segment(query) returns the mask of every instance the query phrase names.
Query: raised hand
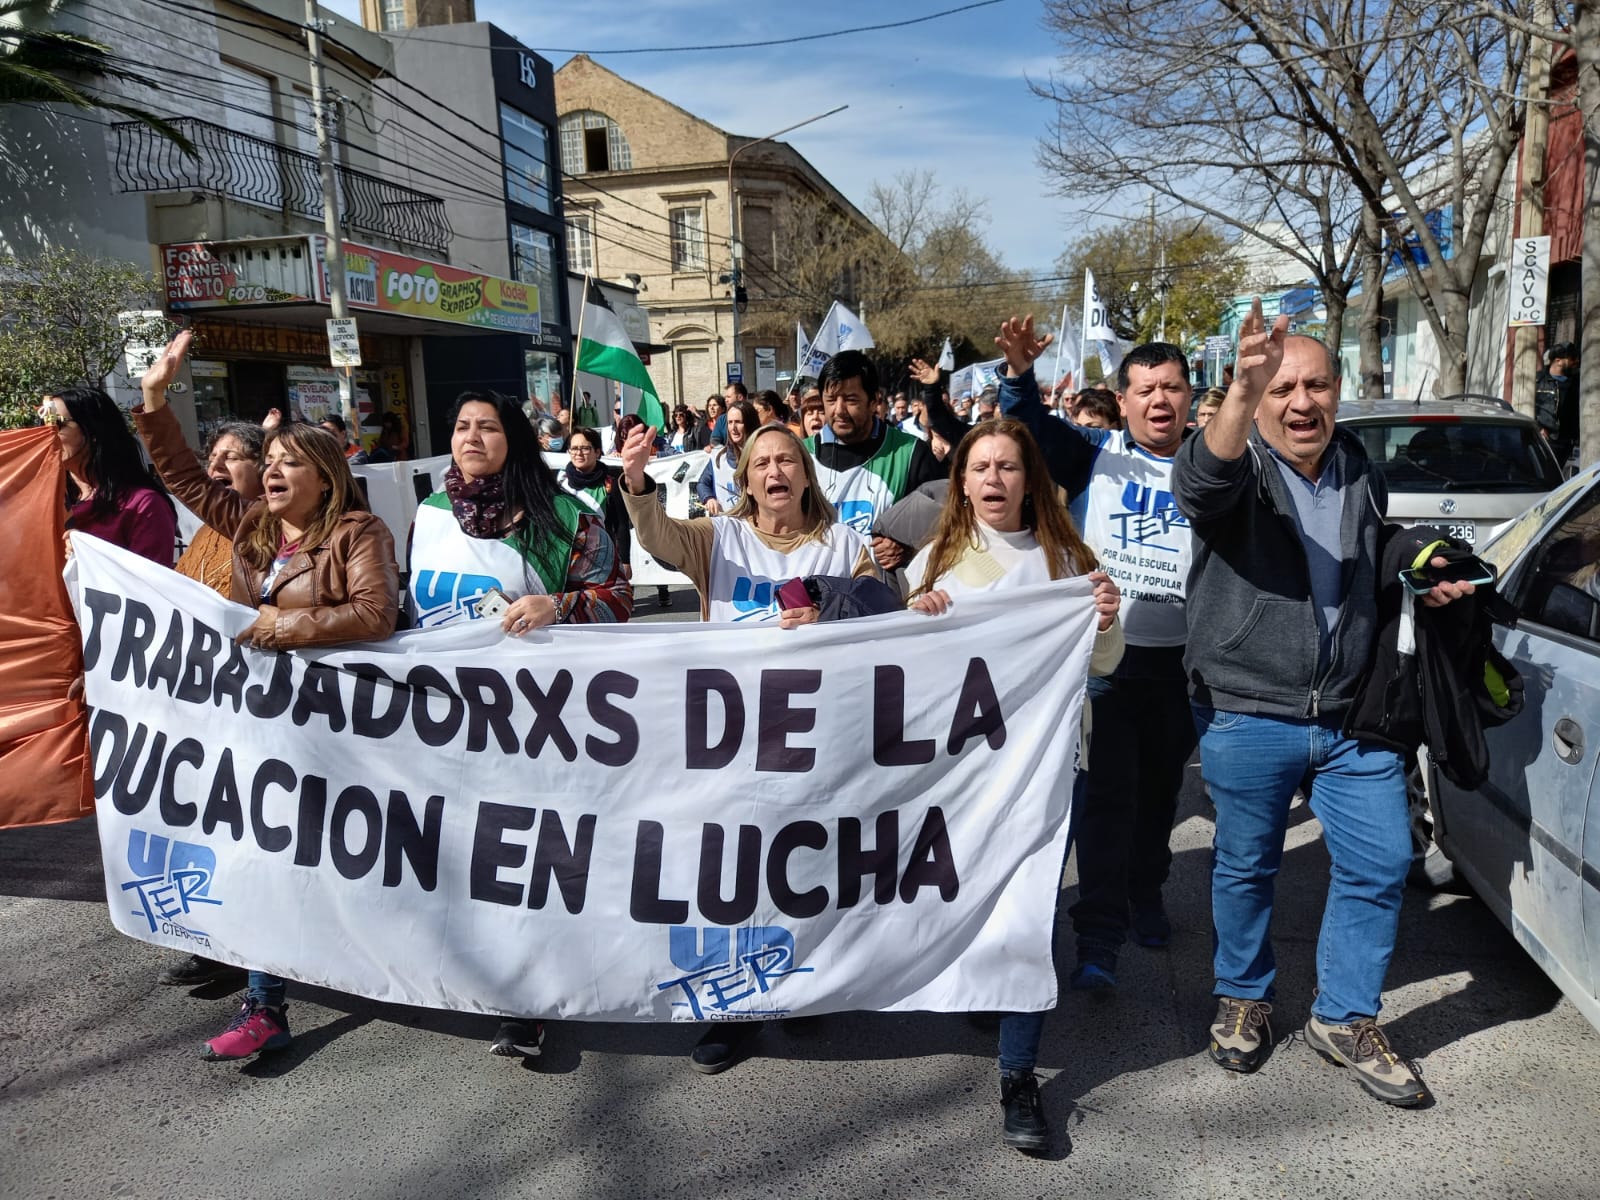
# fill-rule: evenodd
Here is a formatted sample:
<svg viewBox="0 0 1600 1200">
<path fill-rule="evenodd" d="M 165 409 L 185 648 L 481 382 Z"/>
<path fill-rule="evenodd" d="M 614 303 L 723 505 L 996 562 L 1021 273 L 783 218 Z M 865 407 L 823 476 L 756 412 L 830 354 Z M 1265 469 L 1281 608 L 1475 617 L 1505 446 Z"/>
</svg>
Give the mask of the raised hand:
<svg viewBox="0 0 1600 1200">
<path fill-rule="evenodd" d="M 1235 384 L 1242 386 L 1253 408 L 1281 367 L 1289 322 L 1288 315 L 1280 313 L 1269 329 L 1265 323 L 1260 297 L 1256 297 L 1241 327 L 1235 366 Z"/>
<path fill-rule="evenodd" d="M 180 331 L 164 349 L 141 378 L 140 384 L 145 410 L 154 411 L 166 405 L 166 391 L 176 379 L 183 360 L 189 351 L 193 340 L 193 331 L 185 329 Z"/>
<path fill-rule="evenodd" d="M 1053 334 L 1047 333 L 1041 338 L 1035 335 L 1034 317 L 1030 314 L 1023 318 L 1012 317 L 1003 322 L 995 343 L 1006 359 L 1008 375 L 1014 377 L 1024 374 L 1055 340 Z"/>
<path fill-rule="evenodd" d="M 938 367 L 928 363 L 920 358 L 912 358 L 908 367 L 908 372 L 911 378 L 924 385 L 933 385 L 939 383 L 941 375 Z"/>
<path fill-rule="evenodd" d="M 653 426 L 636 425 L 629 432 L 619 453 L 622 460 L 624 485 L 629 492 L 637 494 L 644 492 L 645 466 L 653 453 L 656 430 Z"/>
</svg>

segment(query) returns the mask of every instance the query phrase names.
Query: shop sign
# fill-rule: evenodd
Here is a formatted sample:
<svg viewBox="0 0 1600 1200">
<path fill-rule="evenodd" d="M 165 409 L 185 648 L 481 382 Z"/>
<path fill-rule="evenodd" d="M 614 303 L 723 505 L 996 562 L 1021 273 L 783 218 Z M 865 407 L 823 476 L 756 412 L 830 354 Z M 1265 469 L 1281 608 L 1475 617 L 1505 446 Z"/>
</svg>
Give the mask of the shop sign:
<svg viewBox="0 0 1600 1200">
<path fill-rule="evenodd" d="M 350 306 L 399 315 L 537 336 L 541 331 L 539 315 L 540 295 L 536 285 L 509 280 L 388 251 L 347 243 L 345 247 L 347 300 Z M 319 299 L 328 302 L 331 292 L 325 268 L 318 268 Z M 321 238 L 313 238 L 316 262 L 321 263 Z"/>
<path fill-rule="evenodd" d="M 229 306 L 311 302 L 309 274 L 302 255 L 274 255 L 267 246 L 241 264 L 236 255 L 227 253 L 228 243 L 197 243 L 164 244 L 161 249 L 167 307 L 176 312 Z"/>
</svg>

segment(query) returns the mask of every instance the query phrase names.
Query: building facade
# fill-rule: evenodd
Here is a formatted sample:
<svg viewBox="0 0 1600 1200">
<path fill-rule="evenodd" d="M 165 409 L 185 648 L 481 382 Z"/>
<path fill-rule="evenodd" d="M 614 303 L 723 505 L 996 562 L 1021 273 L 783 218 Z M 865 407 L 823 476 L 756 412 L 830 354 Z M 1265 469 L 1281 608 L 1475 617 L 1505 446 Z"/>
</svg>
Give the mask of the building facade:
<svg viewBox="0 0 1600 1200">
<path fill-rule="evenodd" d="M 784 228 L 801 200 L 821 202 L 867 229 L 871 222 L 790 145 L 733 135 L 612 72 L 584 55 L 577 55 L 555 73 L 561 171 L 565 177 L 567 270 L 630 285 L 650 318 L 650 344 L 667 348 L 651 355 L 650 371 L 662 400 L 701 406 L 710 394 L 722 390 L 732 364 L 750 389 L 775 386 L 778 373 L 794 369 L 794 331 L 767 323 L 756 336 L 736 336 L 734 307 L 784 295 L 787 267 Z M 736 246 L 745 294 L 743 301 L 733 292 Z"/>
</svg>

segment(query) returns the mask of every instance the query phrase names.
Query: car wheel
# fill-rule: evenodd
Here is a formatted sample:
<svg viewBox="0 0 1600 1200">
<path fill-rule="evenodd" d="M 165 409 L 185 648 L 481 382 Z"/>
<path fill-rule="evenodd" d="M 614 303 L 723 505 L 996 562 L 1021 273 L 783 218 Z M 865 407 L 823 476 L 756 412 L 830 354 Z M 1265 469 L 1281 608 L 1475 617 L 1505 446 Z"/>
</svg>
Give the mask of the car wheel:
<svg viewBox="0 0 1600 1200">
<path fill-rule="evenodd" d="M 1409 760 L 1406 778 L 1408 808 L 1413 854 L 1412 864 L 1407 881 L 1414 886 L 1428 890 L 1444 889 L 1457 882 L 1454 866 L 1435 840 L 1433 811 L 1429 801 L 1422 765 L 1422 757 L 1420 753 Z"/>
</svg>

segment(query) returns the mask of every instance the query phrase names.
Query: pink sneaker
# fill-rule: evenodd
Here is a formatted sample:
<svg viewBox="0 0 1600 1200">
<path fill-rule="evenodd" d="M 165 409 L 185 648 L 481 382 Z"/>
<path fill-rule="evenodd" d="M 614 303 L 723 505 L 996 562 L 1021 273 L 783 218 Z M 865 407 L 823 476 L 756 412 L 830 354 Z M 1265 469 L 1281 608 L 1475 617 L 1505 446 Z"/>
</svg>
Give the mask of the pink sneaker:
<svg viewBox="0 0 1600 1200">
<path fill-rule="evenodd" d="M 202 1051 L 202 1058 L 211 1061 L 224 1061 L 248 1058 L 259 1052 L 283 1048 L 290 1044 L 291 1037 L 284 1008 L 275 1009 L 246 1001 L 221 1034 L 207 1042 Z"/>
</svg>

